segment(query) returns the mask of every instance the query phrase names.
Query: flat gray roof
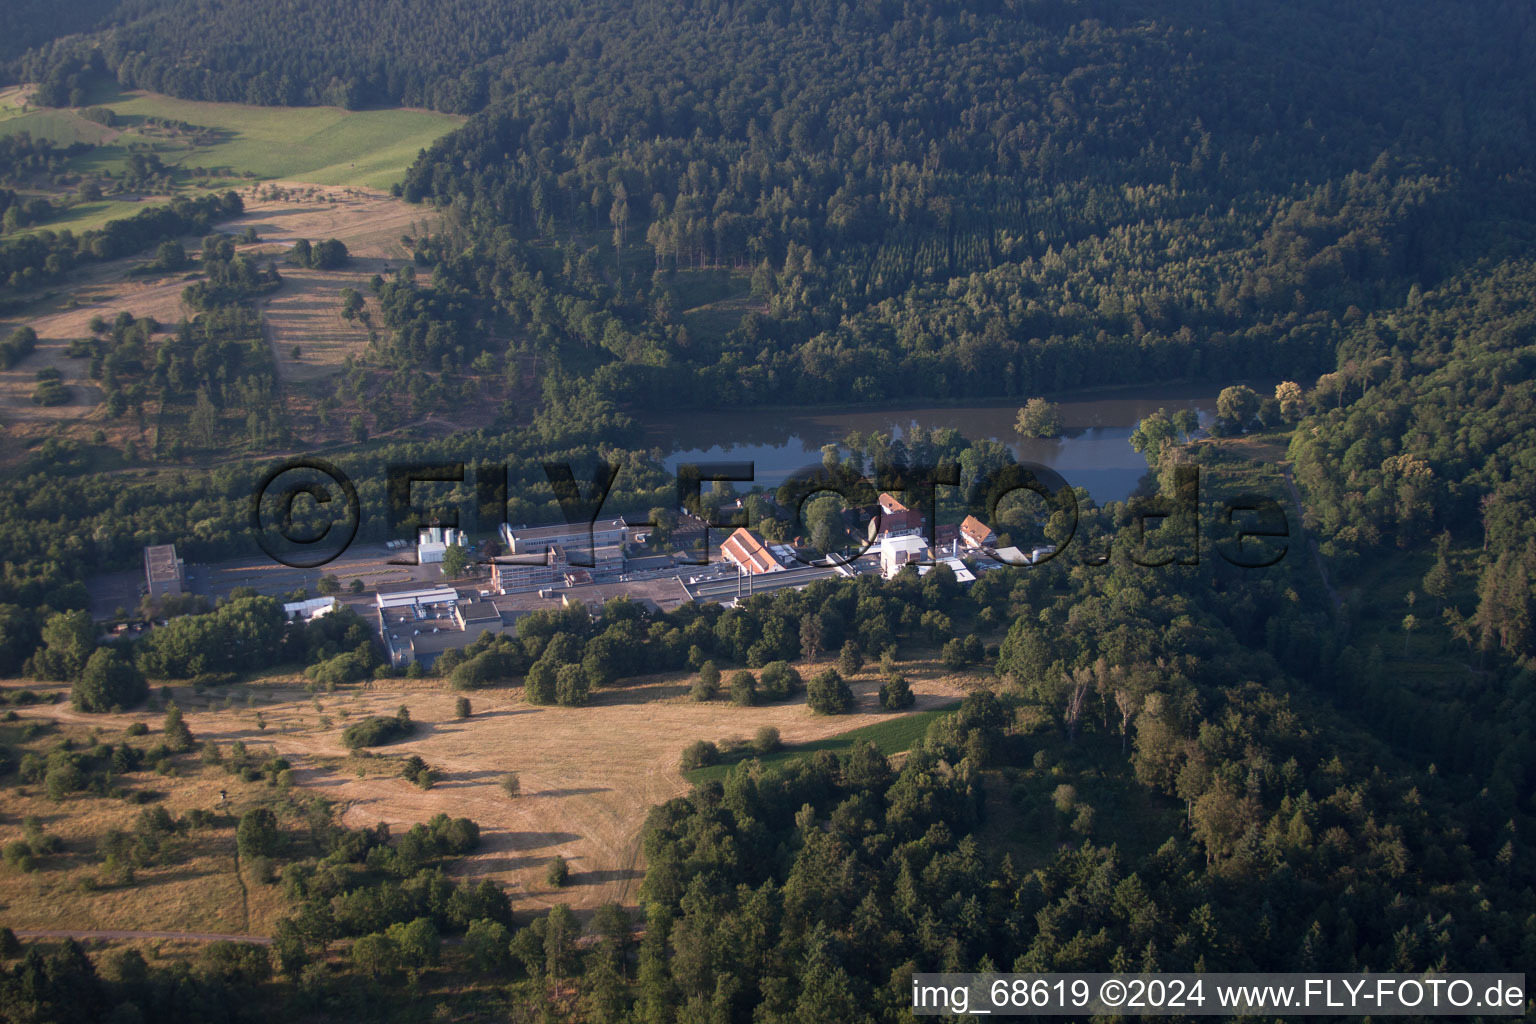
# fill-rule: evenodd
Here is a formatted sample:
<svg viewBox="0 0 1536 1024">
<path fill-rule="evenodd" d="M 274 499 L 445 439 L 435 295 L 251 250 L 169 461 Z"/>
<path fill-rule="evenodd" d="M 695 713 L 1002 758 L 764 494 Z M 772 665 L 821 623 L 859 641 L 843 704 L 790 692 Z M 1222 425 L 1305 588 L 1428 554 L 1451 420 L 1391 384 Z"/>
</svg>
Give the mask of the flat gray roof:
<svg viewBox="0 0 1536 1024">
<path fill-rule="evenodd" d="M 568 537 L 586 537 L 588 533 L 588 524 L 577 524 L 562 523 L 550 525 L 507 527 L 507 532 L 520 540 L 556 540 Z M 589 526 L 594 533 L 610 532 L 625 529 L 625 523 L 622 517 L 599 518 Z"/>
<path fill-rule="evenodd" d="M 155 582 L 163 582 L 177 579 L 180 575 L 174 544 L 149 546 L 145 550 L 145 560 L 149 579 Z"/>
</svg>

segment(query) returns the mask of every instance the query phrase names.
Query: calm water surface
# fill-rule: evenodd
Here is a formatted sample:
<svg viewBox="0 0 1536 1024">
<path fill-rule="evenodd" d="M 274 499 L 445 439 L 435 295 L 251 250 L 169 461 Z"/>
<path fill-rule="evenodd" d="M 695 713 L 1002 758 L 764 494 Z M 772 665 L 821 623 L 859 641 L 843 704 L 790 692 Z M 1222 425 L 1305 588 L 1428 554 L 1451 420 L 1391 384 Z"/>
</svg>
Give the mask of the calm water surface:
<svg viewBox="0 0 1536 1024">
<path fill-rule="evenodd" d="M 1049 466 L 1074 486 L 1086 487 L 1097 501 L 1122 500 L 1133 493 L 1147 469 L 1144 458 L 1131 449 L 1128 438 L 1139 421 L 1162 406 L 1171 412 L 1181 408 L 1194 408 L 1204 426 L 1214 418 L 1218 388 L 1211 385 L 1175 385 L 1055 396 L 1065 430 L 1062 438 L 1045 440 L 1020 437 L 1013 427 L 1020 404 L 1017 400 L 969 406 L 904 405 L 895 407 L 774 411 L 751 410 L 680 414 L 672 417 L 649 416 L 645 419 L 646 443 L 667 453 L 665 462 L 669 470 L 684 462 L 754 461 L 757 483 L 776 485 L 796 469 L 820 462 L 822 445 L 840 441 L 851 432 L 883 431 L 897 438 L 915 423 L 929 429 L 951 427 L 969 439 L 992 439 L 1006 444 L 1019 459 Z"/>
</svg>

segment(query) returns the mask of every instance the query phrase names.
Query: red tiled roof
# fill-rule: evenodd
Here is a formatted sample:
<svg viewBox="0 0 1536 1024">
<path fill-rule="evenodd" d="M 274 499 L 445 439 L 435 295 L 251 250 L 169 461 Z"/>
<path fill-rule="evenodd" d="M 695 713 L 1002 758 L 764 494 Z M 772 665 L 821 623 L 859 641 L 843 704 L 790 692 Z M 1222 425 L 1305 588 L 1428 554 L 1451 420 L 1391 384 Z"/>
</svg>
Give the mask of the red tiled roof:
<svg viewBox="0 0 1536 1024">
<path fill-rule="evenodd" d="M 744 527 L 736 530 L 722 545 L 721 551 L 726 557 L 752 574 L 771 572 L 781 567 L 759 537 L 751 531 Z"/>
<path fill-rule="evenodd" d="M 960 530 L 967 540 L 975 544 L 981 544 L 993 535 L 989 527 L 974 516 L 967 516 L 960 526 Z"/>
<path fill-rule="evenodd" d="M 888 514 L 907 511 L 907 507 L 888 492 L 882 492 L 877 499 L 880 506 L 883 511 Z"/>
</svg>

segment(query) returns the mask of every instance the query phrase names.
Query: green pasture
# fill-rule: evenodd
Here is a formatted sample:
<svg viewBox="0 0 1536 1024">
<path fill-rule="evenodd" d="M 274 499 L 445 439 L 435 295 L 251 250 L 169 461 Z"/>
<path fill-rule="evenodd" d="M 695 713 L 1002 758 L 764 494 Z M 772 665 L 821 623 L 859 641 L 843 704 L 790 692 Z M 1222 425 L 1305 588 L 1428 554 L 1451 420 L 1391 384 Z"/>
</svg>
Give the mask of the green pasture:
<svg viewBox="0 0 1536 1024">
<path fill-rule="evenodd" d="M 874 742 L 879 751 L 887 756 L 909 750 L 925 735 L 930 724 L 937 718 L 951 713 L 961 705 L 957 702 L 932 710 L 896 716 L 887 721 L 854 729 L 825 739 L 787 747 L 777 752 L 757 758 L 765 765 L 779 764 L 794 758 L 809 757 L 819 750 L 830 750 L 847 754 L 857 743 Z M 695 784 L 725 778 L 737 762 L 714 765 L 684 773 L 686 779 Z"/>
<path fill-rule="evenodd" d="M 23 112 L 15 105 L 0 106 L 0 135 L 23 131 L 60 143 L 89 142 L 98 148 L 76 160 L 78 172 L 114 170 L 123 165 L 132 146 L 151 147 L 166 164 L 228 170 L 230 176 L 296 180 L 315 184 L 386 188 L 399 181 L 420 150 L 462 123 L 463 117 L 402 109 L 351 111 L 330 107 L 279 108 L 180 100 L 146 92 L 127 92 L 95 98 L 95 105 L 112 109 L 121 120 L 116 129 L 108 129 L 70 110 L 36 109 Z M 195 144 L 190 138 L 164 135 L 147 124 L 150 118 L 172 120 L 215 130 L 212 142 Z"/>
</svg>

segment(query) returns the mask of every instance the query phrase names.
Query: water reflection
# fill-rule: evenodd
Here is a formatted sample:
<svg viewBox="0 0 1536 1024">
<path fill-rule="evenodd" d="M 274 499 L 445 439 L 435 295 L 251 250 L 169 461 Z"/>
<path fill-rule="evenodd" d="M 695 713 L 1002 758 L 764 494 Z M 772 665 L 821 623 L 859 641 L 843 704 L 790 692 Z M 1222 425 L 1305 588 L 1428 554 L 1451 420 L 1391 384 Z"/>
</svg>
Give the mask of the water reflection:
<svg viewBox="0 0 1536 1024">
<path fill-rule="evenodd" d="M 1075 486 L 1086 487 L 1097 501 L 1122 500 L 1132 494 L 1147 469 L 1144 459 L 1130 448 L 1129 437 L 1138 421 L 1159 408 L 1194 408 L 1204 426 L 1214 418 L 1218 388 L 1206 384 L 1057 395 L 1065 434 L 1057 439 L 1025 439 L 1013 429 L 1020 401 L 958 407 L 906 406 L 884 409 L 746 410 L 645 417 L 646 444 L 668 453 L 665 461 L 669 470 L 684 462 L 751 460 L 756 464 L 756 482 L 775 485 L 793 471 L 820 459 L 822 445 L 839 442 L 854 430 L 866 435 L 875 430 L 899 437 L 914 423 L 929 429 L 952 427 L 969 439 L 992 439 L 1006 444 L 1019 459 L 1049 466 Z"/>
</svg>

